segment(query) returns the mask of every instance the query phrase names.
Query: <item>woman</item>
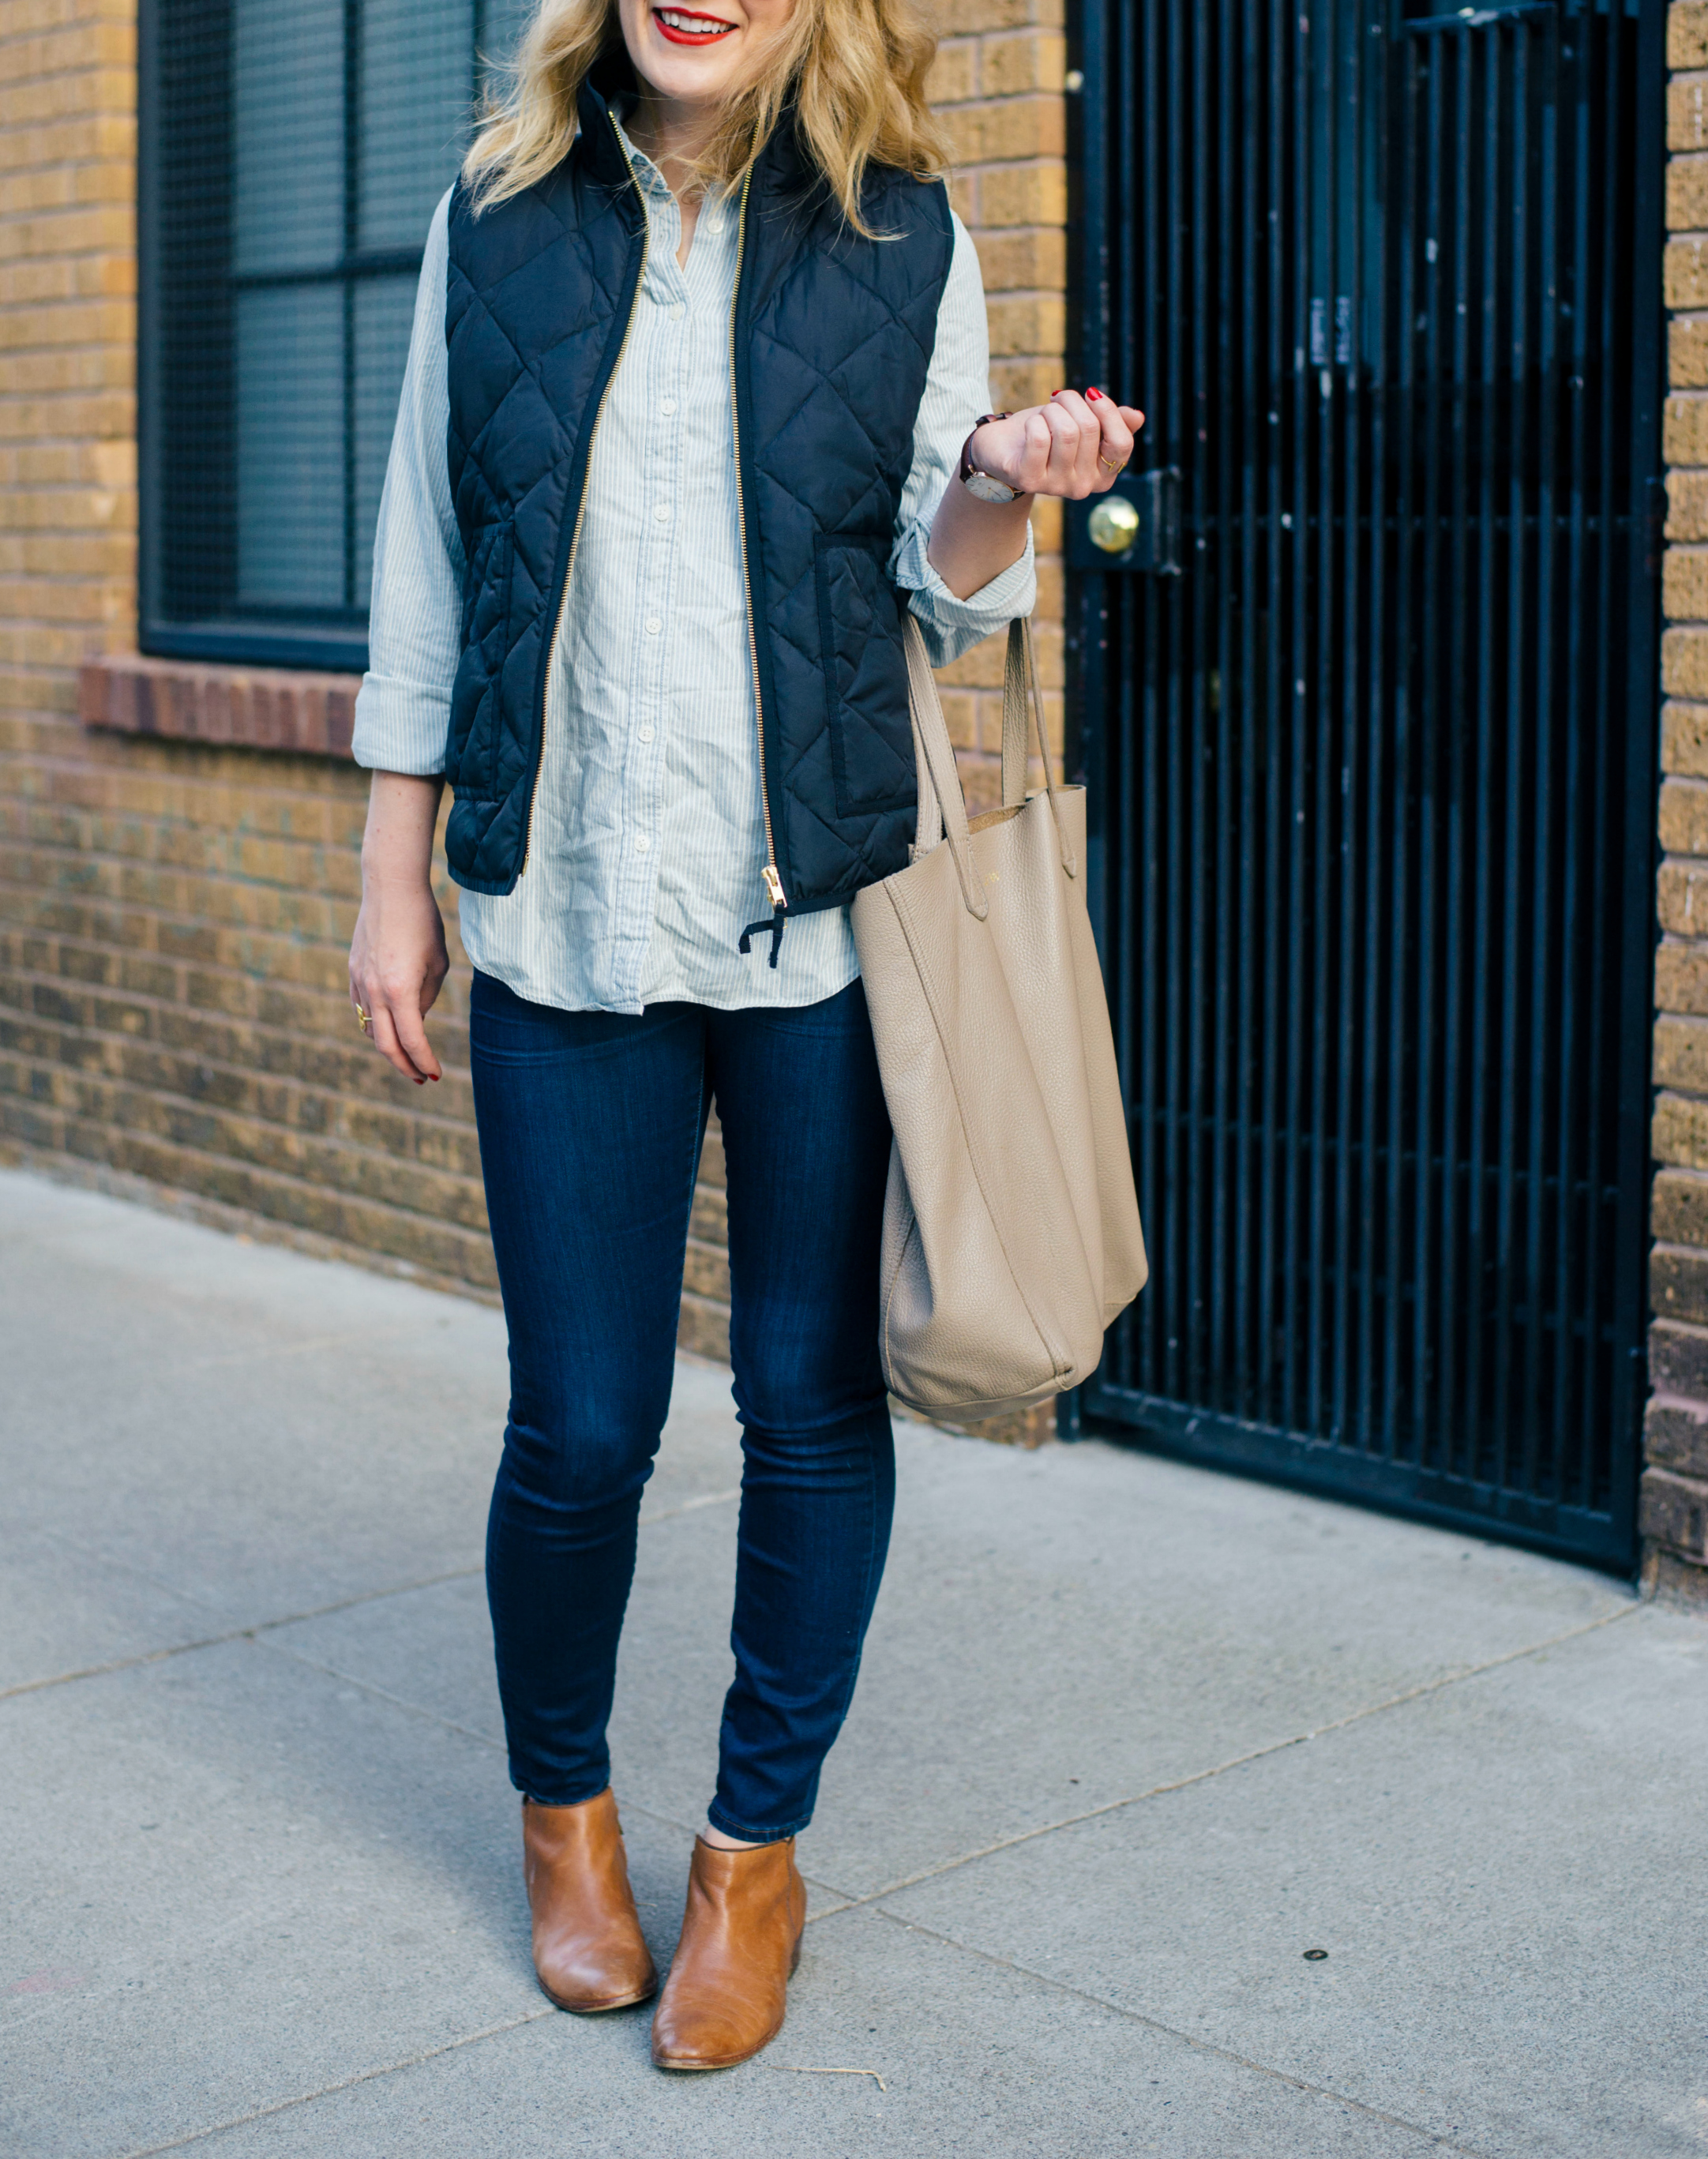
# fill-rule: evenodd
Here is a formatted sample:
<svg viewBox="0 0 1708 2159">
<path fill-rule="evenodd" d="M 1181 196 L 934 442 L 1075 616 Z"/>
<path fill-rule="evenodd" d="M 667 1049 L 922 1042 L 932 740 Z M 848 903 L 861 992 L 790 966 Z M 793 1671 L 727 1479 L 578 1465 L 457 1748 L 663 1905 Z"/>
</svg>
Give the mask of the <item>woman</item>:
<svg viewBox="0 0 1708 2159">
<path fill-rule="evenodd" d="M 849 1701 L 888 1545 L 894 1466 L 877 1342 L 877 1250 L 890 1137 L 846 912 L 853 892 L 905 863 L 914 800 L 901 610 L 911 607 L 939 665 L 1033 604 L 1030 500 L 1106 488 L 1142 419 L 1095 390 L 982 422 L 988 351 L 976 259 L 939 179 L 943 147 L 920 89 L 934 48 L 899 0 L 545 0 L 521 48 L 511 96 L 480 134 L 431 228 L 375 555 L 371 669 L 359 700 L 355 753 L 374 773 L 349 980 L 360 1026 L 400 1073 L 422 1085 L 440 1075 L 423 1024 L 448 967 L 428 867 L 442 784 L 454 789 L 445 843 L 474 976 L 469 1036 L 483 1169 L 510 1341 L 512 1398 L 488 1530 L 489 1595 L 541 1986 L 563 2008 L 593 2012 L 649 1999 L 658 1986 L 629 1886 L 604 1738 L 641 1498 L 668 1408 L 690 1203 L 709 1102 L 717 1101 L 727 1160 L 732 1364 L 745 1451 L 732 1641 L 716 1795 L 693 1856 L 684 1930 L 654 2021 L 654 2059 L 675 2070 L 732 2066 L 775 2036 L 805 1917 L 794 1846 Z"/>
</svg>

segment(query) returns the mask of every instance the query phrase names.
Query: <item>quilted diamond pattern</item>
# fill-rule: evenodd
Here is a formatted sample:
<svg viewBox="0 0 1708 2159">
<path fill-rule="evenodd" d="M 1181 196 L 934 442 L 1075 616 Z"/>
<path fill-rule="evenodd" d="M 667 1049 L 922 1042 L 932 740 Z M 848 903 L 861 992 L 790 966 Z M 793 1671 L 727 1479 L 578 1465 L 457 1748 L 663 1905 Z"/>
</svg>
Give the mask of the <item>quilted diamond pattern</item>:
<svg viewBox="0 0 1708 2159">
<path fill-rule="evenodd" d="M 903 863 L 913 829 L 913 764 L 899 602 L 882 572 L 905 479 L 953 242 L 945 192 L 894 172 L 873 175 L 865 205 L 876 242 L 848 232 L 783 130 L 759 161 L 752 187 L 737 320 L 737 392 L 769 795 L 781 876 L 794 913 L 838 903 Z M 640 208 L 598 96 L 585 90 L 577 146 L 546 182 L 474 219 L 460 189 L 452 205 L 446 316 L 451 396 L 448 465 L 468 569 L 446 767 L 456 794 L 446 836 L 452 874 L 471 890 L 504 893 L 520 875 L 538 760 L 546 669 L 597 407 L 620 349 L 640 265 Z"/>
</svg>

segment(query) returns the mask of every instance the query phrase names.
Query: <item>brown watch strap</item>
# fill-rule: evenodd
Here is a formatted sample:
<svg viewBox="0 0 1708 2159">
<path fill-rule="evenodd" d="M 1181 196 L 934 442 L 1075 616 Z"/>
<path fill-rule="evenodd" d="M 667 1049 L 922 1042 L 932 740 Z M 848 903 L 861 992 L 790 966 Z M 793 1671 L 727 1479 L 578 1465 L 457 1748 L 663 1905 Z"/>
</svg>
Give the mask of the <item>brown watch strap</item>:
<svg viewBox="0 0 1708 2159">
<path fill-rule="evenodd" d="M 1006 412 L 992 412 L 982 416 L 976 422 L 963 446 L 959 463 L 958 479 L 964 484 L 976 469 L 973 464 L 970 454 L 972 443 L 979 429 L 989 422 L 1003 420 L 1011 416 Z"/>
</svg>

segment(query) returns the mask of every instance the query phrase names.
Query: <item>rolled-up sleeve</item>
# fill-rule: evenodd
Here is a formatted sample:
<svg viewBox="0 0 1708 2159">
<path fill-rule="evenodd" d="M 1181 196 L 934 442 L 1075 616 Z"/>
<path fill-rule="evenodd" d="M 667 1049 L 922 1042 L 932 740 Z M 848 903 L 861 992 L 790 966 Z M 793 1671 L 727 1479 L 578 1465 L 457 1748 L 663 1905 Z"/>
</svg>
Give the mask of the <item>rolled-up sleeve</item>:
<svg viewBox="0 0 1708 2159">
<path fill-rule="evenodd" d="M 977 592 L 962 599 L 953 594 L 927 559 L 931 526 L 946 487 L 956 479 L 961 448 L 977 418 L 991 409 L 987 324 L 980 267 L 971 238 L 957 216 L 954 220 L 954 251 L 939 311 L 936 340 L 915 427 L 914 462 L 901 502 L 890 572 L 896 585 L 910 593 L 910 609 L 920 622 L 932 665 L 944 666 L 982 639 L 1004 628 L 1015 616 L 1030 614 L 1037 596 L 1032 532 L 1017 561 Z"/>
<path fill-rule="evenodd" d="M 447 451 L 448 398 L 444 326 L 448 192 L 429 227 L 419 282 L 408 360 L 380 502 L 374 548 L 370 629 L 370 665 L 356 700 L 352 748 L 355 760 L 363 767 L 418 776 L 437 775 L 444 767 L 452 691 L 458 661 L 463 555 L 450 491 Z"/>
</svg>

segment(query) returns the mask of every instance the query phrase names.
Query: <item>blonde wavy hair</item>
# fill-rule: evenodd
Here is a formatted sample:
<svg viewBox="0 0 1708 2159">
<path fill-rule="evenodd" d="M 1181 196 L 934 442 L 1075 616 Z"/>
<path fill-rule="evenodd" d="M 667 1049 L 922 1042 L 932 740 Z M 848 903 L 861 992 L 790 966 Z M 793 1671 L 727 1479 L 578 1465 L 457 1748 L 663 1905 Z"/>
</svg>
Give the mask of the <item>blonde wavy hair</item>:
<svg viewBox="0 0 1708 2159">
<path fill-rule="evenodd" d="M 803 142 L 852 228 L 872 238 L 860 207 L 867 167 L 877 163 L 924 177 L 942 174 L 948 163 L 948 142 L 925 101 L 924 84 L 937 45 L 910 0 L 799 0 L 758 73 L 727 100 L 716 133 L 695 167 L 703 185 L 738 184 L 791 102 Z M 628 60 L 615 0 L 541 0 L 510 67 L 506 90 L 489 105 L 463 168 L 476 212 L 534 185 L 557 165 L 576 137 L 577 92 L 597 62 L 608 54 Z"/>
</svg>

